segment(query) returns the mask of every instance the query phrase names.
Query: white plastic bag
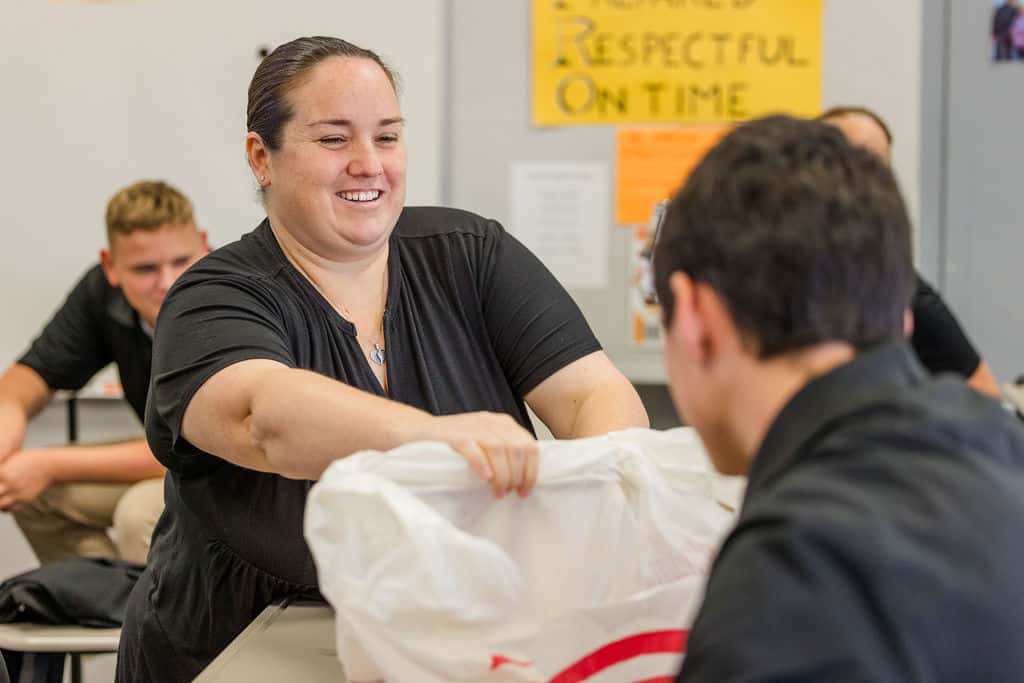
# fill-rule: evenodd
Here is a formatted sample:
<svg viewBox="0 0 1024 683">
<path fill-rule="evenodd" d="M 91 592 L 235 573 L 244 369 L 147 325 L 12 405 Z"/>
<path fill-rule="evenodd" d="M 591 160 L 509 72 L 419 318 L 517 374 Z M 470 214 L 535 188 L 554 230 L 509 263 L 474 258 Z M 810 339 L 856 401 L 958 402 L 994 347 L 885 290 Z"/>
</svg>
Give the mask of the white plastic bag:
<svg viewBox="0 0 1024 683">
<path fill-rule="evenodd" d="M 672 488 L 678 491 L 712 498 L 731 511 L 738 512 L 745 490 L 747 478 L 738 476 L 724 476 L 715 470 L 694 428 L 677 428 L 664 431 L 644 429 L 633 429 L 612 433 L 607 437 L 628 447 L 639 449 L 653 460 Z"/>
<path fill-rule="evenodd" d="M 509 682 L 553 683 L 655 680 L 675 674 L 685 647 L 686 629 L 698 608 L 712 553 L 731 524 L 733 515 L 714 499 L 713 475 L 700 443 L 685 429 L 663 433 L 634 429 L 595 439 L 541 442 L 538 485 L 526 500 L 511 494 L 498 501 L 452 449 L 437 443 L 411 444 L 387 453 L 363 452 L 333 463 L 310 492 L 304 531 L 315 558 L 322 592 L 336 609 L 338 654 L 351 683 L 382 680 L 392 683 Z M 660 465 L 673 452 L 678 466 L 667 476 Z"/>
</svg>

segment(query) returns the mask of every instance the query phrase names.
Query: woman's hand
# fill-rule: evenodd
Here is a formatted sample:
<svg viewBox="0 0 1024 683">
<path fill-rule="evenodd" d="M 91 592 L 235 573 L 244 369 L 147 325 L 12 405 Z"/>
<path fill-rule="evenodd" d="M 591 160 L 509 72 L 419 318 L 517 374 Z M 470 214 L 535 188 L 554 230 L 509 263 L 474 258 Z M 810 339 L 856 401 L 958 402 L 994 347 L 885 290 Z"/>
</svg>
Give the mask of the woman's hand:
<svg viewBox="0 0 1024 683">
<path fill-rule="evenodd" d="M 536 481 L 538 470 L 538 447 L 534 436 L 508 415 L 488 412 L 477 412 L 426 418 L 412 440 L 440 441 L 449 444 L 465 458 L 473 470 L 483 479 L 490 482 L 494 495 L 500 498 L 513 489 L 524 497 L 529 494 Z"/>
</svg>

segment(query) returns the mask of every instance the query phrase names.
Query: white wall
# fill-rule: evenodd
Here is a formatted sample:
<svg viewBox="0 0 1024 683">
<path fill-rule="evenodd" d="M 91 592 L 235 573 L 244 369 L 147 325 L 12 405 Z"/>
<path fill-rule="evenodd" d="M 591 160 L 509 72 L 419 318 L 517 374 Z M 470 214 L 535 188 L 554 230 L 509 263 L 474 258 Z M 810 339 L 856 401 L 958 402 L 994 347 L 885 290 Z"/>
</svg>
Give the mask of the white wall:
<svg viewBox="0 0 1024 683">
<path fill-rule="evenodd" d="M 504 172 L 481 180 L 472 158 L 502 147 L 442 124 L 446 87 L 443 59 L 448 48 L 460 59 L 470 47 L 474 63 L 454 63 L 453 121 L 459 122 L 487 104 L 480 94 L 497 85 L 478 79 L 499 78 L 506 93 L 525 101 L 528 90 L 509 84 L 527 72 L 526 0 L 458 0 L 453 3 L 456 36 L 468 44 L 447 45 L 442 18 L 449 0 L 403 0 L 369 6 L 349 0 L 299 0 L 286 4 L 189 0 L 148 0 L 144 2 L 48 2 L 7 0 L 0 28 L 0 58 L 5 106 L 0 107 L 0 130 L 4 131 L 0 184 L 4 188 L 0 283 L 4 324 L 0 326 L 0 362 L 18 354 L 78 276 L 92 262 L 103 238 L 103 209 L 115 188 L 142 177 L 163 177 L 178 185 L 194 199 L 198 218 L 219 245 L 250 229 L 262 215 L 243 157 L 245 90 L 258 61 L 256 49 L 302 34 L 334 34 L 378 50 L 400 70 L 410 149 L 409 203 L 438 203 L 445 180 L 453 186 L 455 201 L 502 218 L 507 211 Z M 825 0 L 823 105 L 863 104 L 880 111 L 895 131 L 894 163 L 913 215 L 918 215 L 922 1 Z M 626 313 L 606 306 L 585 311 L 599 329 L 615 330 Z M 446 166 L 448 135 L 465 163 Z M 59 441 L 60 434 L 37 428 L 37 441 Z M 528 123 L 517 118 L 505 133 L 523 135 Z M 545 131 L 541 144 L 557 146 L 558 131 Z M 517 48 L 501 49 L 501 34 L 522 32 L 507 39 Z M 657 377 L 660 361 L 653 357 L 648 374 Z M 518 109 L 501 106 L 507 117 Z"/>
<path fill-rule="evenodd" d="M 507 182 L 510 161 L 602 161 L 612 164 L 615 151 L 613 126 L 585 126 L 545 129 L 532 128 L 529 123 L 530 5 L 529 0 L 453 0 L 451 139 L 452 197 L 455 204 L 508 223 L 511 214 Z M 921 0 L 823 0 L 823 107 L 841 103 L 870 106 L 890 121 L 896 136 L 893 162 L 913 219 L 918 215 L 921 79 Z M 633 347 L 627 322 L 628 231 L 610 224 L 605 228 L 609 242 L 609 285 L 603 289 L 571 291 L 607 352 L 630 379 L 639 382 L 665 382 L 660 351 Z"/>
<path fill-rule="evenodd" d="M 0 363 L 17 355 L 63 297 L 70 284 L 91 264 L 102 241 L 104 204 L 115 189 L 142 177 L 163 177 L 178 185 L 195 200 L 198 219 L 220 245 L 249 230 L 262 215 L 243 157 L 245 89 L 258 61 L 256 49 L 300 34 L 331 33 L 377 49 L 392 60 L 403 76 L 403 105 L 409 119 L 410 203 L 438 203 L 445 180 L 454 188 L 453 199 L 460 203 L 459 185 L 473 186 L 471 207 L 501 217 L 505 216 L 505 176 L 489 176 L 483 194 L 467 176 L 473 169 L 443 164 L 452 147 L 487 149 L 479 139 L 465 140 L 442 124 L 444 83 L 442 10 L 450 0 L 405 0 L 368 6 L 349 0 L 299 0 L 286 4 L 188 0 L 148 0 L 144 2 L 47 2 L 7 0 L 0 28 L 0 68 L 4 74 L 4 107 L 0 108 L 0 130 L 5 131 L 0 186 L 4 188 L 0 288 L 5 293 L 0 330 Z M 894 164 L 913 216 L 918 217 L 922 1 L 825 0 L 823 104 L 861 103 L 879 110 L 895 130 Z M 495 45 L 499 35 L 520 25 L 528 12 L 528 0 L 474 0 L 454 3 L 457 31 L 469 30 L 481 44 Z M 526 35 L 515 37 L 516 50 L 479 50 L 474 74 L 501 74 L 509 62 L 528 62 Z M 475 82 L 453 101 L 453 118 L 480 105 Z M 514 86 L 514 96 L 526 100 L 528 91 Z M 495 19 L 506 14 L 517 18 L 510 23 Z M 556 131 L 545 135 L 545 145 L 558 136 Z M 605 312 L 594 310 L 598 323 Z"/>
<path fill-rule="evenodd" d="M 825 18 L 823 108 L 839 105 L 862 105 L 877 111 L 888 123 L 894 134 L 893 165 L 915 226 L 920 212 L 921 93 L 922 61 L 922 15 L 924 3 L 920 0 L 825 0 Z"/>
<path fill-rule="evenodd" d="M 439 203 L 444 150 L 440 131 L 443 106 L 442 29 L 444 0 L 412 0 L 374 4 L 343 0 L 293 0 L 283 3 L 236 0 L 153 0 L 97 2 L 33 0 L 0 1 L 0 133 L 0 209 L 0 368 L 19 355 L 83 271 L 93 263 L 105 236 L 103 219 L 106 201 L 117 188 L 141 178 L 162 178 L 174 183 L 193 199 L 199 224 L 208 229 L 215 244 L 225 244 L 253 227 L 262 215 L 244 158 L 246 89 L 258 62 L 257 50 L 302 35 L 335 35 L 380 52 L 399 72 L 410 157 L 408 191 L 409 203 Z M 83 442 L 140 434 L 141 427 L 126 406 L 84 406 L 80 421 Z M 0 579 L 33 566 L 36 560 L 9 515 L 0 513 Z M 54 403 L 32 424 L 25 444 L 29 447 L 63 443 L 65 436 L 64 406 Z M 112 680 L 113 656 L 107 655 L 86 663 L 86 680 Z"/>
<path fill-rule="evenodd" d="M 193 198 L 199 221 L 220 245 L 249 230 L 262 215 L 243 157 L 245 90 L 258 60 L 255 50 L 303 34 L 337 35 L 382 52 L 401 73 L 410 152 L 409 203 L 438 203 L 443 187 L 452 186 L 454 200 L 500 218 L 507 212 L 504 173 L 473 181 L 482 168 L 474 163 L 446 165 L 448 154 L 471 147 L 484 156 L 498 140 L 462 136 L 458 126 L 442 120 L 447 94 L 443 60 L 448 48 L 461 55 L 460 47 L 446 45 L 441 11 L 453 0 L 396 0 L 386 3 L 359 3 L 352 0 L 294 0 L 288 3 L 256 3 L 239 0 L 147 0 L 140 2 L 5 0 L 0 28 L 0 68 L 4 105 L 0 107 L 2 222 L 0 229 L 0 364 L 19 353 L 94 256 L 104 238 L 103 213 L 106 200 L 117 187 L 144 177 L 169 179 Z M 823 105 L 863 104 L 878 110 L 895 130 L 894 164 L 913 216 L 919 215 L 921 1 L 826 0 Z M 522 31 L 528 0 L 455 0 L 455 33 L 469 37 L 475 64 L 455 64 L 452 71 L 466 75 L 451 104 L 456 122 L 485 103 L 479 93 L 494 85 L 474 78 L 503 78 L 511 62 L 523 61 L 512 73 L 525 72 L 529 45 L 524 33 L 506 40 L 511 29 Z M 8 516 L 0 516 L 0 547 L 5 548 L 0 576 L 31 566 L 33 557 Z M 614 347 L 625 314 L 602 296 L 586 311 L 606 343 Z M 63 412 L 56 405 L 32 426 L 31 444 L 58 443 L 63 437 Z M 649 379 L 660 377 L 660 358 L 623 358 Z M 508 129 L 521 136 L 528 123 L 521 116 L 508 122 Z M 518 99 L 528 98 L 527 89 L 506 81 L 503 86 Z M 612 272 L 624 282 L 625 268 L 613 255 Z M 109 418 L 122 427 L 133 427 L 130 415 Z M 558 134 L 549 130 L 540 144 L 550 146 Z"/>
<path fill-rule="evenodd" d="M 2 81 L 0 186 L 3 190 L 0 244 L 0 316 L 0 363 L 16 356 L 61 300 L 69 287 L 93 261 L 105 237 L 103 218 L 106 201 L 117 188 L 141 178 L 163 178 L 175 184 L 194 200 L 198 221 L 209 230 L 215 244 L 225 244 L 252 228 L 263 215 L 244 158 L 245 110 L 247 85 L 258 63 L 257 49 L 303 35 L 336 35 L 378 51 L 403 75 L 402 103 L 408 120 L 410 203 L 437 203 L 440 199 L 442 80 L 442 0 L 415 0 L 369 4 L 352 0 L 292 0 L 286 3 L 256 3 L 243 0 L 147 0 L 139 2 L 4 0 L 0 32 L 0 70 Z"/>
</svg>

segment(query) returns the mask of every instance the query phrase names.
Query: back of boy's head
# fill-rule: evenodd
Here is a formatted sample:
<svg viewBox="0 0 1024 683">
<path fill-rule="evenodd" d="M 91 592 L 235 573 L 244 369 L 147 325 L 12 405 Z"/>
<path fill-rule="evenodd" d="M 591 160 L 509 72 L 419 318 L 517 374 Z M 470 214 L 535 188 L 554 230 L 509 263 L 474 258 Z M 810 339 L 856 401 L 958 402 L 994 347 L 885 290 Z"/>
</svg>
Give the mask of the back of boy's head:
<svg viewBox="0 0 1024 683">
<path fill-rule="evenodd" d="M 126 235 L 138 230 L 152 231 L 167 225 L 185 225 L 194 224 L 192 204 L 184 194 L 164 181 L 146 181 L 134 183 L 118 191 L 108 202 L 106 213 L 106 220 L 108 243 L 112 245 L 115 235 Z"/>
<path fill-rule="evenodd" d="M 837 129 L 823 123 L 777 115 L 740 125 L 707 154 L 669 204 L 654 255 L 655 280 L 666 326 L 672 322 L 674 301 L 667 280 L 677 270 L 711 286 L 722 298 L 744 339 L 759 358 L 765 358 L 822 342 L 841 341 L 861 350 L 902 336 L 904 312 L 910 298 L 913 280 L 909 218 L 891 170 L 871 153 L 851 146 Z"/>
</svg>

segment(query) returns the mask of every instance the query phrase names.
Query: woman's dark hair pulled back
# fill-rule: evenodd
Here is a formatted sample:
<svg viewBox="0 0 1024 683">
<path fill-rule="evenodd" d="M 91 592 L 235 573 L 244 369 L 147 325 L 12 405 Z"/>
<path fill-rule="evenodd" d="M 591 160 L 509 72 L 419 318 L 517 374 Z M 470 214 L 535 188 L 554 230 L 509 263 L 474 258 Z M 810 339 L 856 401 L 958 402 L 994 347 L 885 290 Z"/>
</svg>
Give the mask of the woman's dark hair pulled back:
<svg viewBox="0 0 1024 683">
<path fill-rule="evenodd" d="M 317 36 L 313 37 L 302 37 L 280 45 L 264 58 L 257 68 L 248 89 L 247 120 L 247 130 L 258 134 L 268 149 L 276 151 L 280 146 L 281 130 L 294 114 L 286 98 L 287 93 L 299 85 L 302 78 L 315 66 L 323 60 L 333 57 L 359 58 L 373 61 L 382 69 L 397 92 L 397 76 L 376 53 L 338 38 Z"/>
</svg>

